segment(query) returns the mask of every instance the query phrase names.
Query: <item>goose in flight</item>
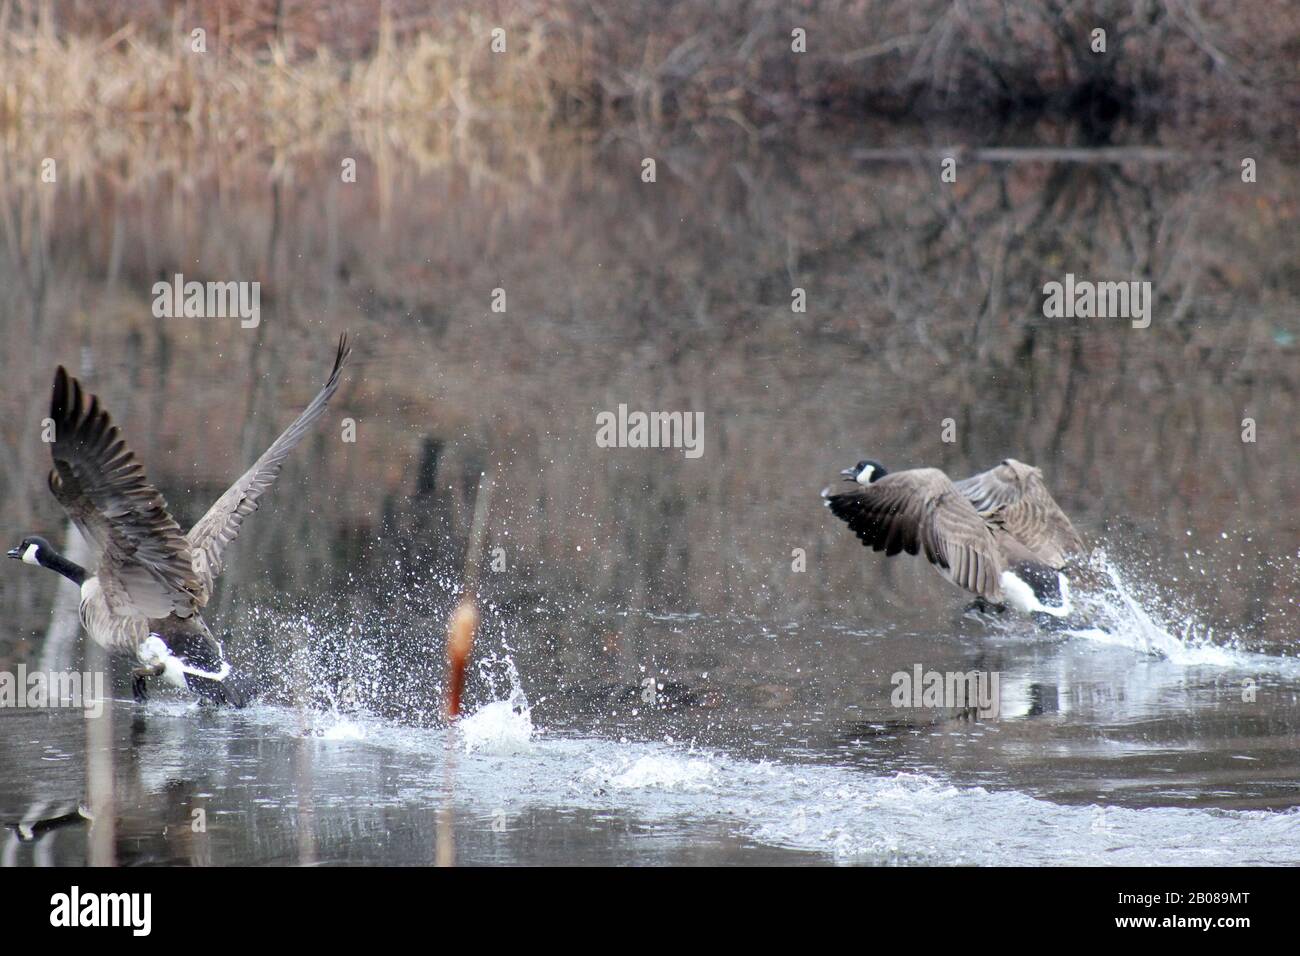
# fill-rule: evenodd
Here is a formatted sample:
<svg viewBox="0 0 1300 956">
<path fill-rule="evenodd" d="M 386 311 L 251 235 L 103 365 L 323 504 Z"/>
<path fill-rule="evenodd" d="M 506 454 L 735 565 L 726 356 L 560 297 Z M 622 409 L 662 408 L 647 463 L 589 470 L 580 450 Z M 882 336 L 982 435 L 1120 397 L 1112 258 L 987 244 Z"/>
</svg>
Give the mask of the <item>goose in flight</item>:
<svg viewBox="0 0 1300 956">
<path fill-rule="evenodd" d="M 863 544 L 892 557 L 902 551 L 915 555 L 922 553 L 945 579 L 977 595 L 977 603 L 1064 618 L 1072 612 L 1068 580 L 1063 572 L 1072 559 L 1084 553 L 1083 541 L 1045 487 L 1040 470 L 1011 458 L 987 471 L 954 483 L 942 470 L 928 467 L 890 473 L 879 462 L 867 459 L 840 474 L 859 487 L 851 491 L 833 495 L 828 487 L 822 493 L 825 505 L 852 529 Z"/>
<path fill-rule="evenodd" d="M 181 529 L 99 401 L 60 365 L 55 376 L 50 413 L 55 429 L 48 486 L 99 559 L 93 573 L 60 554 L 43 537 L 28 535 L 7 556 L 55 571 L 81 587 L 80 620 L 91 638 L 110 652 L 133 658 L 133 693 L 137 700 L 144 700 L 146 677 L 160 677 L 173 686 L 187 688 L 206 702 L 244 706 L 252 695 L 249 683 L 232 673 L 221 646 L 199 615 L 225 562 L 225 552 L 280 472 L 284 460 L 323 412 L 339 386 L 341 372 L 350 352 L 345 334 L 340 339 L 331 375 L 310 404 L 186 534 Z"/>
</svg>

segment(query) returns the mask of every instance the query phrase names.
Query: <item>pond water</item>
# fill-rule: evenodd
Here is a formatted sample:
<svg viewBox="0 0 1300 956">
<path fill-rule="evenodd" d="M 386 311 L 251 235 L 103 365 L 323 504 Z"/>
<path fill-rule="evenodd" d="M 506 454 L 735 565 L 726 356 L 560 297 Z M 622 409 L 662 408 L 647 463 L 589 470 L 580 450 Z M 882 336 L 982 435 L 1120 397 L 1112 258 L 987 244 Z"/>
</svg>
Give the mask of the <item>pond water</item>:
<svg viewBox="0 0 1300 956">
<path fill-rule="evenodd" d="M 847 862 L 877 864 L 1293 864 L 1300 861 L 1300 814 L 1295 809 L 1300 662 L 1213 649 L 1176 661 L 1085 638 L 1045 641 L 1038 634 L 928 634 L 690 618 L 645 622 L 652 642 L 666 649 L 684 638 L 744 664 L 705 672 L 683 663 L 649 704 L 632 688 L 555 687 L 504 670 L 501 691 L 449 731 L 365 714 L 261 704 L 244 712 L 210 712 L 186 702 L 117 703 L 114 783 L 118 863 L 260 864 L 313 863 L 604 863 Z M 69 710 L 7 714 L 1 753 L 6 770 L 0 804 L 31 819 L 54 816 L 80 801 L 85 781 L 85 719 Z M 994 720 L 889 707 L 886 672 L 920 657 L 938 669 L 988 667 L 1001 675 L 1001 712 Z M 87 859 L 87 826 L 74 822 L 22 841 L 11 831 L 0 850 L 4 864 L 81 863 Z M 1240 681 L 1254 679 L 1262 706 L 1241 701 Z"/>
<path fill-rule="evenodd" d="M 59 188 L 43 191 L 21 177 L 52 135 L 38 130 L 7 144 L 1 267 L 0 521 L 15 543 L 28 532 L 64 542 L 65 520 L 44 486 L 49 457 L 40 434 L 54 368 L 65 363 L 106 403 L 183 525 L 191 524 L 295 414 L 324 379 L 338 332 L 350 330 L 356 354 L 328 417 L 298 449 L 240 537 L 206 619 L 263 692 L 246 712 L 212 711 L 161 691 L 135 706 L 119 668 L 111 719 L 111 858 L 119 863 L 633 863 L 1300 864 L 1300 696 L 1296 365 L 1295 170 L 1241 183 L 1236 156 L 1261 144 L 1205 144 L 1163 133 L 1158 151 L 1017 153 L 1025 142 L 1073 145 L 1069 133 L 885 128 L 758 138 L 702 129 L 658 142 L 632 129 L 596 140 L 465 125 L 365 130 L 267 150 L 195 141 L 185 130 L 82 130 Z M 1062 633 L 962 616 L 963 597 L 915 559 L 870 554 L 821 507 L 818 491 L 861 456 L 965 476 L 1010 456 L 1034 463 L 1096 552 L 1093 626 Z M 86 800 L 87 722 L 78 710 L 0 708 L 0 823 L 55 819 Z M 0 568 L 0 670 L 82 668 L 82 640 L 67 622 L 68 586 L 14 561 Z M 458 592 L 480 474 L 492 475 L 481 627 L 467 690 L 468 716 L 449 729 L 442 715 L 445 622 Z M 1152 323 L 1043 316 L 1044 285 L 1067 276 L 1152 281 Z M 193 280 L 260 282 L 260 322 L 154 316 L 153 284 L 180 273 Z M 619 408 L 702 413 L 702 451 L 600 447 L 596 417 Z M 996 674 L 997 714 L 897 704 L 895 674 Z M 0 835 L 0 864 L 81 863 L 91 858 L 91 827 L 75 822 Z M 951 142 L 998 148 L 942 183 L 936 156 Z M 358 182 L 340 181 L 341 159 L 358 159 Z M 644 156 L 659 157 L 657 182 L 641 181 Z"/>
</svg>

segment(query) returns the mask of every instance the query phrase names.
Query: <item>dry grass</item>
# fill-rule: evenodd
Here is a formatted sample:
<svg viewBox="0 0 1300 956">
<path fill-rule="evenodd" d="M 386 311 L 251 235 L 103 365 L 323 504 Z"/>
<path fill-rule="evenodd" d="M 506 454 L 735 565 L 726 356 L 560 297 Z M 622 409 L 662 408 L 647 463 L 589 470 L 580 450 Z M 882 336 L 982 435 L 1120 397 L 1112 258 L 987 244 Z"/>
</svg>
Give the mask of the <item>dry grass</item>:
<svg viewBox="0 0 1300 956">
<path fill-rule="evenodd" d="M 1119 117 L 1154 113 L 1209 123 L 1228 115 L 1254 132 L 1272 131 L 1298 101 L 1295 70 L 1300 14 L 1292 3 L 1147 3 L 970 0 L 963 4 L 893 0 L 824 0 L 793 11 L 777 0 L 730 0 L 617 5 L 575 0 L 509 0 L 487 5 L 368 0 L 338 6 L 306 0 L 226 0 L 201 7 L 159 0 L 137 4 L 3 0 L 0 11 L 0 125 L 51 117 L 114 124 L 125 119 L 179 119 L 235 134 L 254 125 L 284 137 L 366 118 L 419 118 L 445 111 L 461 117 L 508 111 L 553 123 L 601 124 L 615 117 L 649 126 L 719 117 L 748 128 L 833 114 L 953 112 L 1001 115 L 1011 111 L 1075 115 L 1103 128 Z M 1109 51 L 1100 57 L 1088 48 L 1089 31 L 1099 24 L 1108 30 Z M 791 53 L 793 27 L 807 30 L 808 53 Z M 207 53 L 190 50 L 190 30 L 205 29 Z M 490 45 L 494 28 L 505 30 L 506 52 L 494 54 Z"/>
<path fill-rule="evenodd" d="M 551 114 L 556 108 L 551 91 L 554 79 L 544 71 L 532 69 L 539 57 L 524 38 L 516 39 L 524 48 L 511 62 L 516 70 L 509 80 L 485 84 L 472 82 L 475 75 L 495 75 L 485 60 L 491 53 L 426 34 L 400 49 L 385 33 L 374 56 L 346 65 L 323 49 L 309 59 L 294 59 L 285 45 L 276 43 L 257 55 L 239 50 L 220 55 L 194 54 L 176 44 L 171 50 L 137 39 L 130 24 L 107 41 L 51 35 L 8 36 L 0 48 L 0 74 L 4 75 L 0 122 L 40 119 L 78 120 L 111 127 L 124 117 L 140 121 L 182 121 L 239 136 L 246 129 L 273 130 L 269 140 L 289 139 L 362 120 L 450 110 L 469 116 L 510 106 Z"/>
</svg>

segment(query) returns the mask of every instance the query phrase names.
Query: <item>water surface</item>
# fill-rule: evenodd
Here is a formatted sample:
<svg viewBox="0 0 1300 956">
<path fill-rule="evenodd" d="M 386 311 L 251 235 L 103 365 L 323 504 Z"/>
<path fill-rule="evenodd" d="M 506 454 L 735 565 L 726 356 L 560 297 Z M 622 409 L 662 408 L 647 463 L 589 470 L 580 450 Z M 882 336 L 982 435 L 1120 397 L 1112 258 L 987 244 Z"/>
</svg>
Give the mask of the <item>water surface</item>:
<svg viewBox="0 0 1300 956">
<path fill-rule="evenodd" d="M 261 510 L 248 521 L 207 617 L 237 661 L 262 679 L 265 702 L 245 713 L 213 713 L 165 696 L 136 709 L 119 674 L 114 722 L 115 857 L 122 863 L 759 863 L 1300 863 L 1300 668 L 1295 640 L 1297 580 L 1295 171 L 1283 169 L 1246 188 L 1230 157 L 1256 143 L 1207 148 L 1173 134 L 1156 158 L 962 162 L 957 184 L 942 184 L 929 159 L 936 143 L 1015 147 L 1070 133 L 885 128 L 758 138 L 713 130 L 648 142 L 632 129 L 596 142 L 486 128 L 388 128 L 262 154 L 195 142 L 185 130 L 90 132 L 73 142 L 84 154 L 56 191 L 21 181 L 49 137 L 10 142 L 0 263 L 1 521 L 11 536 L 65 537 L 39 432 L 54 366 L 68 364 L 104 399 L 183 524 L 192 523 L 319 387 L 340 329 L 353 332 L 356 358 L 329 418 L 294 454 Z M 1069 635 L 963 619 L 961 597 L 918 562 L 870 555 L 819 506 L 818 491 L 865 453 L 897 468 L 931 463 L 962 477 L 1010 455 L 1034 463 L 1104 561 L 1101 630 Z M 9 823 L 59 814 L 85 798 L 85 721 L 74 711 L 0 710 L 0 818 Z M 459 583 L 475 490 L 484 469 L 496 475 L 487 544 L 505 563 L 481 582 L 486 611 L 469 688 L 471 718 L 450 732 L 441 716 L 443 632 Z M 15 562 L 0 569 L 0 666 L 80 667 L 76 630 L 50 622 L 66 586 Z M 1065 275 L 1152 280 L 1153 324 L 1043 318 L 1042 285 Z M 175 274 L 262 282 L 262 323 L 153 317 L 152 283 Z M 893 706 L 890 675 L 917 667 L 999 674 L 1003 707 L 997 718 Z M 596 414 L 618 407 L 704 412 L 704 454 L 597 447 Z M 71 823 L 28 843 L 8 834 L 0 861 L 78 863 L 87 857 L 87 827 Z M 359 157 L 358 183 L 339 182 L 339 156 Z M 640 182 L 640 159 L 659 156 L 659 182 Z"/>
</svg>

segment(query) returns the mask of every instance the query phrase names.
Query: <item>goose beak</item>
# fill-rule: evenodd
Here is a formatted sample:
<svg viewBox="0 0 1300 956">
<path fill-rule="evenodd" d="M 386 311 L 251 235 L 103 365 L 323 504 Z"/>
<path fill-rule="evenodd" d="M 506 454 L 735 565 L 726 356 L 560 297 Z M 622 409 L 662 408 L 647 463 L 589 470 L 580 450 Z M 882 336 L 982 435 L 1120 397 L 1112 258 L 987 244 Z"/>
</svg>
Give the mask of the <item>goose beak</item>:
<svg viewBox="0 0 1300 956">
<path fill-rule="evenodd" d="M 840 474 L 846 481 L 856 481 L 856 479 L 858 472 L 856 468 L 848 468 L 841 470 Z"/>
<path fill-rule="evenodd" d="M 7 553 L 7 557 L 14 559 L 21 559 L 22 555 L 22 548 L 11 548 Z"/>
</svg>

